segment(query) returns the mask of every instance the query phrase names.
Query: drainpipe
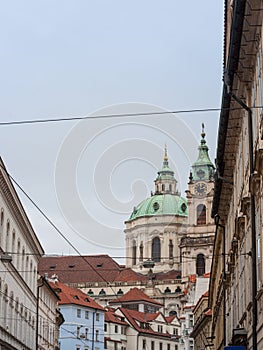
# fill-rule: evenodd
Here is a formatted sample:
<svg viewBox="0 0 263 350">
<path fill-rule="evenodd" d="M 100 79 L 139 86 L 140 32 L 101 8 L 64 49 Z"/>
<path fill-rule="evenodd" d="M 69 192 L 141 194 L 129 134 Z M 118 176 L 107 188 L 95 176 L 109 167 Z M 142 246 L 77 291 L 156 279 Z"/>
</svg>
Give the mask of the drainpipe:
<svg viewBox="0 0 263 350">
<path fill-rule="evenodd" d="M 252 258 L 251 256 L 252 272 L 252 332 L 253 350 L 257 350 L 257 301 L 256 297 L 257 293 L 257 264 L 256 233 L 255 210 L 255 198 L 253 192 L 254 191 L 250 191 L 250 210 L 251 232 L 251 252 Z M 253 132 L 252 111 L 244 102 L 232 93 L 230 91 L 230 96 L 232 96 L 235 101 L 243 108 L 247 111 L 248 119 L 248 130 L 249 152 L 250 179 L 250 181 L 254 173 L 253 140 Z"/>
<path fill-rule="evenodd" d="M 93 321 L 92 328 L 92 350 L 94 350 L 95 336 L 95 314 L 96 314 L 98 310 L 96 309 L 95 308 L 93 314 L 93 318 L 92 323 Z"/>
<path fill-rule="evenodd" d="M 226 272 L 225 268 L 226 262 L 226 251 L 225 230 L 225 226 L 220 224 L 219 221 L 220 221 L 220 217 L 217 213 L 214 217 L 216 228 L 216 236 L 217 234 L 219 226 L 222 230 L 222 234 L 223 246 L 222 248 L 223 266 L 222 274 L 223 272 L 223 345 L 226 346 Z"/>
<path fill-rule="evenodd" d="M 37 285 L 37 296 L 36 313 L 36 327 L 35 338 L 36 350 L 38 350 L 38 340 L 39 324 L 39 300 L 40 288 L 44 286 L 44 281 L 43 277 L 41 277 L 42 283 L 39 285 Z"/>
</svg>

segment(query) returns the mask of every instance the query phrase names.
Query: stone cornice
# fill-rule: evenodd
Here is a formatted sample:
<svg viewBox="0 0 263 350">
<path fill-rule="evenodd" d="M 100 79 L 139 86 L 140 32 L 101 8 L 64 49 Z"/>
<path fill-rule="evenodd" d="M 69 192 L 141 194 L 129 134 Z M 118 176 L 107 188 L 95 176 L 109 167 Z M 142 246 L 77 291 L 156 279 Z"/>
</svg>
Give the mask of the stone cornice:
<svg viewBox="0 0 263 350">
<path fill-rule="evenodd" d="M 21 230 L 21 234 L 24 235 L 27 242 L 31 247 L 32 250 L 40 255 L 44 254 L 44 251 L 36 235 L 28 218 L 19 198 L 11 181 L 6 171 L 3 163 L 0 158 L 0 192 L 4 199 L 5 204 L 7 205 L 14 216 L 18 225 Z"/>
</svg>

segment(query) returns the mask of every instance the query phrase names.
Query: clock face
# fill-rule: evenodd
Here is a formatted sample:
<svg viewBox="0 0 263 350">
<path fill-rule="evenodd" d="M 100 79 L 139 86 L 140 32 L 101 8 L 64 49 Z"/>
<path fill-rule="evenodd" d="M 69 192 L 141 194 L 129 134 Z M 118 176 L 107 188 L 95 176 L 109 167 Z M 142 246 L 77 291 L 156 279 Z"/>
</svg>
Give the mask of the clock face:
<svg viewBox="0 0 263 350">
<path fill-rule="evenodd" d="M 200 196 L 205 194 L 207 190 L 207 185 L 204 183 L 199 183 L 195 185 L 194 190 L 195 194 Z"/>
</svg>

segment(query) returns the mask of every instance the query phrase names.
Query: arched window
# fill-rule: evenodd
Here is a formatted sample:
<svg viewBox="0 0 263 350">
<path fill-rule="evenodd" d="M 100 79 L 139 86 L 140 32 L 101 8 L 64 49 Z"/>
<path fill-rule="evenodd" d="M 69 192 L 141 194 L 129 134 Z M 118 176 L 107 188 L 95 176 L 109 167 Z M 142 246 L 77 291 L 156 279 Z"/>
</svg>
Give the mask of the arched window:
<svg viewBox="0 0 263 350">
<path fill-rule="evenodd" d="M 152 260 L 155 262 L 160 262 L 161 255 L 160 252 L 161 254 L 160 239 L 157 237 L 155 237 L 152 241 Z"/>
<path fill-rule="evenodd" d="M 137 248 L 136 246 L 136 242 L 134 239 L 132 246 L 132 265 L 136 265 L 136 252 Z"/>
<path fill-rule="evenodd" d="M 166 191 L 165 190 L 165 186 L 166 185 L 162 184 L 162 192 Z"/>
<path fill-rule="evenodd" d="M 8 297 L 8 289 L 7 285 L 4 286 L 3 303 L 3 324 L 5 328 L 7 325 L 7 319 Z"/>
<path fill-rule="evenodd" d="M 143 261 L 143 242 L 141 241 L 139 249 L 140 251 L 140 261 Z"/>
<path fill-rule="evenodd" d="M 18 271 L 20 267 L 20 240 L 18 240 L 17 243 L 17 257 L 16 261 L 17 265 L 16 267 Z"/>
<path fill-rule="evenodd" d="M 199 254 L 197 255 L 196 264 L 196 274 L 199 276 L 203 275 L 204 273 L 205 275 L 205 258 L 203 254 Z"/>
<path fill-rule="evenodd" d="M 202 225 L 206 224 L 206 206 L 202 204 L 201 204 L 197 206 L 197 225 Z"/>
<path fill-rule="evenodd" d="M 10 234 L 10 224 L 8 220 L 6 228 L 6 253 L 9 252 L 9 242 L 10 236 L 9 238 Z"/>
<path fill-rule="evenodd" d="M 171 238 L 169 241 L 169 259 L 173 259 L 173 243 Z"/>
</svg>

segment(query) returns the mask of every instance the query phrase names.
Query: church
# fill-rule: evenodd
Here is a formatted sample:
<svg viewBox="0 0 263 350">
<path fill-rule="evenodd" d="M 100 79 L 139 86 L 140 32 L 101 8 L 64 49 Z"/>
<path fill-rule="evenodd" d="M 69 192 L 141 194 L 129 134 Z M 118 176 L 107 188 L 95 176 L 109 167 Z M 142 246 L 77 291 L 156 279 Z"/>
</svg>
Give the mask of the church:
<svg viewBox="0 0 263 350">
<path fill-rule="evenodd" d="M 198 150 L 198 156 L 196 161 L 192 166 L 189 178 L 188 187 L 186 191 L 186 199 L 181 196 L 177 188 L 177 181 L 174 176 L 174 172 L 169 166 L 167 151 L 165 146 L 163 164 L 155 181 L 155 190 L 153 194 L 135 207 L 129 219 L 125 222 L 126 226 L 125 232 L 126 238 L 126 266 L 142 274 L 148 273 L 150 267 L 154 273 L 167 272 L 173 270 L 180 271 L 182 280 L 193 274 L 199 276 L 210 272 L 212 257 L 214 234 L 215 230 L 213 221 L 211 217 L 211 209 L 213 197 L 214 177 L 214 166 L 210 160 L 205 138 L 204 126 L 202 127 L 201 140 Z"/>
<path fill-rule="evenodd" d="M 113 300 L 128 292 L 132 288 L 139 288 L 152 298 L 163 305 L 163 314 L 168 315 L 182 315 L 184 306 L 190 300 L 186 298 L 186 292 L 189 285 L 189 276 L 197 277 L 206 276 L 206 282 L 211 267 L 215 227 L 211 216 L 214 182 L 214 166 L 210 160 L 203 125 L 196 161 L 192 164 L 185 199 L 178 191 L 174 172 L 169 166 L 169 161 L 166 146 L 164 153 L 163 163 L 154 182 L 154 192 L 134 208 L 130 216 L 125 223 L 126 227 L 124 231 L 126 240 L 126 266 L 120 265 L 108 255 L 66 256 L 48 256 L 41 259 L 39 266 L 39 273 L 49 278 L 55 277 L 60 281 L 73 287 L 77 287 L 92 297 L 103 306 L 107 306 Z"/>
</svg>

